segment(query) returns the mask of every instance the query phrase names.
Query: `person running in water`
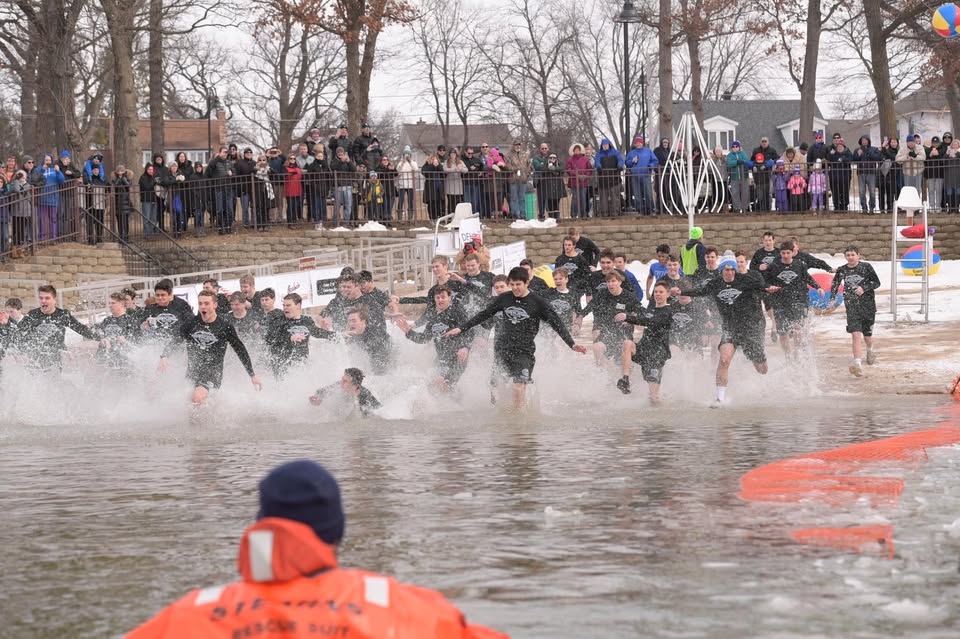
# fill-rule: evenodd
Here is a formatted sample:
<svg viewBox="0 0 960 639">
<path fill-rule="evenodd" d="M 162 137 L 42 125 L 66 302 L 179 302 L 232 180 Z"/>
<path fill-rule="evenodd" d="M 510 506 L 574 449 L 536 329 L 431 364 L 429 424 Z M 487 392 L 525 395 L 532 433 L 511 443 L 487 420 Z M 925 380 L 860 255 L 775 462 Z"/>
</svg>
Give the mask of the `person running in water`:
<svg viewBox="0 0 960 639">
<path fill-rule="evenodd" d="M 450 392 L 459 380 L 466 367 L 472 338 L 472 331 L 463 333 L 453 338 L 443 337 L 450 328 L 466 323 L 467 315 L 462 305 L 452 305 L 452 293 L 449 288 L 441 286 L 435 289 L 435 304 L 433 310 L 428 310 L 418 323 L 425 328 L 422 332 L 415 331 L 413 326 L 404 317 L 396 318 L 395 323 L 411 342 L 423 344 L 433 341 L 437 357 L 436 376 L 433 382 L 433 387 L 442 392 Z"/>
<path fill-rule="evenodd" d="M 146 305 L 142 314 L 143 321 L 142 326 L 145 336 L 155 339 L 163 343 L 167 343 L 171 340 L 175 339 L 183 325 L 191 320 L 194 316 L 192 308 L 183 300 L 173 295 L 173 282 L 169 279 L 162 279 L 155 284 L 154 291 L 154 303 Z"/>
<path fill-rule="evenodd" d="M 655 248 L 656 256 L 656 260 L 651 262 L 649 268 L 645 291 L 647 299 L 650 299 L 651 291 L 651 287 L 658 281 L 667 275 L 667 262 L 670 255 L 670 246 L 666 244 L 660 244 Z"/>
<path fill-rule="evenodd" d="M 593 349 L 596 365 L 601 368 L 604 363 L 604 356 L 612 360 L 623 361 L 625 346 L 633 342 L 634 326 L 617 317 L 626 314 L 634 316 L 643 310 L 642 306 L 634 292 L 628 292 L 623 286 L 624 278 L 619 271 L 613 270 L 604 277 L 607 285 L 606 290 L 599 290 L 583 310 L 583 316 L 594 314 L 593 331 Z"/>
<path fill-rule="evenodd" d="M 766 231 L 762 237 L 762 246 L 755 252 L 750 261 L 749 268 L 758 272 L 763 276 L 766 270 L 779 259 L 779 248 L 776 243 L 776 237 L 774 233 L 770 231 Z M 775 343 L 778 338 L 773 311 L 773 306 L 768 296 L 764 295 L 763 301 L 770 323 L 770 338 Z"/>
<path fill-rule="evenodd" d="M 65 310 L 57 307 L 57 290 L 51 285 L 43 285 L 37 288 L 40 307 L 29 311 L 16 325 L 15 330 L 11 330 L 9 339 L 17 350 L 28 358 L 28 365 L 35 370 L 45 372 L 55 369 L 59 371 L 62 365 L 61 355 L 65 350 L 65 333 L 68 328 L 88 340 L 98 340 L 98 333 L 77 320 L 72 314 Z M 10 322 L 9 314 L 3 311 L 0 315 L 0 325 L 7 327 Z"/>
<path fill-rule="evenodd" d="M 563 252 L 556 258 L 554 273 L 562 269 L 566 271 L 570 280 L 576 288 L 583 290 L 589 287 L 591 270 L 590 265 L 584 257 L 583 254 L 576 249 L 575 242 L 572 238 L 567 237 L 563 239 Z"/>
<path fill-rule="evenodd" d="M 128 314 L 125 303 L 126 295 L 122 292 L 115 292 L 110 295 L 109 309 L 110 313 L 97 327 L 100 337 L 100 343 L 96 356 L 99 361 L 109 370 L 113 372 L 126 373 L 131 370 L 131 363 L 129 359 L 131 344 L 136 341 L 139 331 L 136 318 Z"/>
<path fill-rule="evenodd" d="M 729 376 L 729 366 L 738 347 L 743 353 L 753 364 L 758 373 L 767 374 L 768 368 L 764 347 L 765 323 L 761 302 L 763 293 L 776 287 L 768 287 L 760 274 L 754 271 L 739 275 L 735 262 L 725 261 L 721 268 L 721 277 L 709 280 L 698 286 L 683 292 L 688 297 L 709 297 L 713 299 L 722 321 L 722 326 L 719 344 L 719 360 L 716 375 L 716 398 L 711 407 L 719 407 L 725 402 Z"/>
<path fill-rule="evenodd" d="M 288 462 L 271 470 L 259 484 L 259 505 L 255 520 L 243 534 L 236 563 L 241 579 L 233 583 L 194 590 L 166 608 L 127 635 L 127 639 L 236 639 L 240 638 L 333 639 L 389 638 L 396 639 L 509 639 L 506 635 L 482 626 L 468 624 L 463 613 L 436 591 L 399 582 L 388 576 L 362 570 L 341 568 L 336 557 L 347 526 L 340 489 L 334 477 L 321 465 L 304 459 Z"/>
<path fill-rule="evenodd" d="M 255 389 L 259 390 L 263 387 L 261 381 L 254 371 L 250 355 L 233 327 L 217 316 L 216 311 L 217 301 L 215 292 L 201 291 L 198 297 L 199 315 L 180 326 L 178 337 L 170 342 L 164 350 L 160 360 L 159 371 L 164 372 L 169 368 L 169 356 L 181 343 L 185 344 L 188 359 L 187 376 L 194 386 L 192 401 L 194 405 L 201 405 L 207 400 L 210 391 L 220 387 L 222 381 L 225 352 L 228 345 L 233 349 L 250 378 Z"/>
<path fill-rule="evenodd" d="M 543 296 L 561 319 L 566 329 L 573 335 L 579 334 L 582 317 L 584 313 L 581 304 L 582 290 L 571 286 L 569 275 L 565 269 L 559 269 L 554 272 L 555 287 L 546 292 Z"/>
<path fill-rule="evenodd" d="M 482 271 L 479 256 L 475 253 L 470 253 L 465 256 L 462 261 L 464 273 L 451 273 L 449 278 L 463 285 L 460 302 L 468 313 L 476 313 L 487 305 L 491 299 L 493 286 L 494 274 L 488 271 Z"/>
<path fill-rule="evenodd" d="M 805 264 L 794 258 L 794 243 L 788 240 L 780 244 L 780 260 L 772 264 L 764 273 L 764 279 L 768 286 L 767 292 L 771 294 L 777 331 L 780 343 L 788 359 L 796 359 L 802 346 L 803 330 L 808 310 L 808 285 L 814 288 L 823 296 L 823 289 L 809 273 Z"/>
<path fill-rule="evenodd" d="M 876 314 L 875 290 L 880 287 L 880 281 L 872 265 L 860 259 L 860 252 L 857 246 L 849 244 L 844 253 L 847 263 L 837 269 L 831 287 L 832 309 L 837 305 L 836 296 L 841 284 L 844 288 L 844 299 L 846 311 L 846 331 L 851 335 L 853 358 L 848 371 L 855 377 L 861 377 L 863 373 L 862 368 L 863 345 L 866 344 L 866 364 L 873 365 L 876 359 L 873 349 L 873 330 Z"/>
<path fill-rule="evenodd" d="M 370 390 L 363 386 L 364 374 L 359 368 L 346 368 L 340 381 L 317 390 L 309 399 L 310 403 L 315 406 L 321 406 L 324 402 L 333 403 L 343 400 L 350 404 L 351 412 L 358 410 L 363 417 L 368 417 L 376 410 L 383 406 Z"/>
<path fill-rule="evenodd" d="M 532 374 L 535 362 L 535 338 L 539 330 L 541 320 L 546 321 L 570 348 L 580 353 L 587 353 L 586 346 L 576 344 L 558 316 L 543 298 L 529 291 L 527 285 L 529 277 L 527 269 L 515 266 L 508 275 L 511 291 L 498 296 L 488 307 L 468 320 L 463 324 L 448 331 L 445 336 L 452 337 L 467 331 L 493 317 L 499 312 L 503 312 L 504 319 L 497 332 L 494 348 L 496 362 L 507 372 L 514 382 L 514 408 L 519 411 L 526 403 L 526 386 L 532 382 Z"/>
<path fill-rule="evenodd" d="M 625 394 L 631 393 L 630 374 L 633 362 L 641 367 L 643 378 L 648 384 L 649 398 L 652 405 L 660 403 L 659 392 L 664 366 L 671 357 L 670 346 L 670 332 L 672 324 L 672 317 L 677 305 L 668 303 L 670 296 L 668 286 L 665 282 L 661 281 L 654 285 L 653 297 L 647 308 L 637 313 L 623 313 L 621 319 L 627 323 L 644 326 L 643 334 L 639 342 L 631 342 L 625 346 L 622 364 L 622 376 L 616 386 Z M 615 318 L 621 318 L 620 313 Z"/>
<path fill-rule="evenodd" d="M 332 339 L 336 333 L 318 327 L 312 317 L 302 315 L 302 297 L 296 293 L 288 293 L 283 300 L 283 316 L 272 320 L 268 327 L 265 340 L 269 353 L 270 364 L 276 379 L 281 380 L 291 368 L 306 361 L 309 356 L 309 338 Z M 267 296 L 261 296 L 261 300 L 267 300 Z"/>
</svg>

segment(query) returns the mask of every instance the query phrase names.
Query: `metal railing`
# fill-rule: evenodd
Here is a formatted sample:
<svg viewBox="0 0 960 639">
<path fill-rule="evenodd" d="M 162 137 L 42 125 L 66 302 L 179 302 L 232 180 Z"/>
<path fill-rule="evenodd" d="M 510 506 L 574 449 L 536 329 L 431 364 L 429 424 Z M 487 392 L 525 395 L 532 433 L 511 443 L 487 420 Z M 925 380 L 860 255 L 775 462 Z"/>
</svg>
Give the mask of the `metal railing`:
<svg viewBox="0 0 960 639">
<path fill-rule="evenodd" d="M 434 253 L 434 242 L 430 239 L 399 239 L 370 237 L 361 239 L 359 247 L 352 250 L 352 263 L 356 269 L 371 271 L 374 281 L 386 283 L 391 294 L 398 280 L 404 282 L 412 280 L 417 290 L 428 288 L 432 280 L 431 263 Z"/>
</svg>

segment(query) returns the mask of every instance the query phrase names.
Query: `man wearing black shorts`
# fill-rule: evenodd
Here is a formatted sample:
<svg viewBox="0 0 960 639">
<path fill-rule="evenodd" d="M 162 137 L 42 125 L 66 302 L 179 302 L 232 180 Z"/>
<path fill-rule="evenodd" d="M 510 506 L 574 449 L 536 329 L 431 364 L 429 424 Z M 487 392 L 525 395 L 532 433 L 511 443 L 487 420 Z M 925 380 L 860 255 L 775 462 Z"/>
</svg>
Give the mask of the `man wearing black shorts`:
<svg viewBox="0 0 960 639">
<path fill-rule="evenodd" d="M 445 285 L 435 288 L 435 305 L 433 310 L 428 310 L 418 323 L 425 328 L 422 332 L 415 331 L 413 326 L 403 317 L 398 318 L 395 323 L 410 341 L 423 344 L 433 341 L 437 357 L 436 377 L 432 385 L 441 392 L 448 392 L 455 386 L 465 369 L 472 339 L 472 332 L 466 332 L 452 338 L 443 337 L 450 328 L 463 324 L 467 318 L 462 305 L 452 305 L 452 292 Z"/>
<path fill-rule="evenodd" d="M 629 361 L 624 351 L 625 345 L 633 342 L 634 326 L 617 317 L 624 314 L 635 315 L 644 310 L 634 292 L 628 292 L 623 286 L 624 278 L 619 271 L 613 270 L 605 276 L 606 288 L 598 291 L 583 310 L 583 316 L 594 314 L 593 329 L 593 349 L 597 366 L 602 366 L 604 356 L 621 361 Z"/>
<path fill-rule="evenodd" d="M 774 262 L 763 274 L 774 310 L 777 332 L 780 337 L 780 343 L 788 359 L 796 359 L 802 344 L 804 323 L 807 315 L 809 299 L 808 285 L 816 289 L 822 295 L 824 290 L 809 273 L 805 264 L 794 259 L 794 244 L 790 241 L 786 241 L 781 244 L 780 251 L 781 258 L 778 262 Z"/>
<path fill-rule="evenodd" d="M 729 367 L 737 348 L 742 349 L 743 353 L 753 364 L 758 373 L 766 375 L 768 368 L 764 349 L 765 321 L 761 304 L 762 294 L 768 287 L 757 271 L 739 274 L 735 263 L 727 261 L 723 265 L 720 278 L 711 280 L 684 293 L 690 297 L 709 297 L 714 300 L 722 321 L 719 349 L 720 356 L 716 376 L 717 395 L 712 407 L 718 407 L 724 403 L 729 375 Z"/>
<path fill-rule="evenodd" d="M 672 324 L 672 315 L 677 305 L 669 303 L 669 290 L 667 284 L 661 281 L 654 286 L 653 298 L 646 309 L 634 314 L 623 314 L 623 321 L 644 327 L 643 335 L 637 344 L 631 341 L 625 348 L 625 357 L 622 363 L 622 376 L 616 386 L 625 394 L 630 393 L 630 371 L 632 363 L 640 365 L 643 378 L 648 384 L 650 402 L 654 405 L 660 402 L 659 390 L 665 363 L 671 358 L 670 347 L 670 332 Z"/>
<path fill-rule="evenodd" d="M 557 314 L 543 298 L 529 291 L 527 285 L 529 274 L 524 267 L 514 267 L 508 275 L 511 291 L 495 298 L 485 309 L 468 320 L 462 325 L 447 332 L 449 338 L 469 330 L 493 317 L 499 312 L 503 312 L 504 320 L 498 328 L 494 347 L 495 357 L 499 365 L 512 377 L 514 384 L 514 408 L 518 410 L 524 406 L 526 399 L 526 385 L 532 382 L 532 372 L 535 362 L 535 338 L 539 330 L 541 320 L 546 321 L 570 348 L 580 353 L 586 353 L 586 347 L 576 344 Z"/>
<path fill-rule="evenodd" d="M 846 310 L 846 330 L 852 337 L 853 360 L 849 368 L 850 373 L 856 377 L 862 376 L 862 363 L 863 343 L 866 343 L 866 363 L 871 366 L 877 360 L 873 351 L 873 329 L 876 313 L 875 291 L 880 285 L 880 281 L 874 269 L 869 263 L 861 261 L 858 247 L 851 245 L 844 250 L 847 264 L 838 268 L 831 286 L 832 306 L 836 307 L 836 295 L 841 284 L 844 286 L 844 299 Z"/>
<path fill-rule="evenodd" d="M 260 378 L 254 372 L 251 359 L 243 343 L 232 326 L 216 315 L 217 295 L 210 291 L 200 291 L 198 298 L 199 315 L 180 326 L 178 337 L 169 343 L 162 353 L 159 366 L 161 373 L 169 367 L 169 355 L 181 341 L 186 347 L 188 361 L 187 375 L 194 385 L 192 400 L 194 405 L 200 405 L 205 402 L 211 390 L 219 388 L 222 381 L 224 358 L 227 346 L 231 346 L 239 358 L 256 390 L 260 390 L 262 386 Z"/>
</svg>

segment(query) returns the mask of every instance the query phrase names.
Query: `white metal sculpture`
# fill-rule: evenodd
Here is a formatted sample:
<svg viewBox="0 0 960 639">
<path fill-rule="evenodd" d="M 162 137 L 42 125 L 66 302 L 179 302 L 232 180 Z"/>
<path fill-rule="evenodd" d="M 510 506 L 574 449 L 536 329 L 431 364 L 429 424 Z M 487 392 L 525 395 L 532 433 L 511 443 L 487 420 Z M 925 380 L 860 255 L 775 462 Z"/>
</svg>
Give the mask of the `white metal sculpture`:
<svg viewBox="0 0 960 639">
<path fill-rule="evenodd" d="M 695 215 L 706 212 L 717 213 L 725 202 L 726 190 L 720 169 L 710 157 L 711 153 L 693 112 L 687 112 L 682 115 L 674 136 L 674 144 L 669 153 L 666 167 L 661 167 L 660 178 L 660 189 L 666 209 L 672 215 L 687 215 L 689 227 L 693 227 Z M 701 154 L 698 162 L 694 161 L 694 148 L 699 149 Z M 708 188 L 713 188 L 713 197 L 707 197 Z"/>
</svg>

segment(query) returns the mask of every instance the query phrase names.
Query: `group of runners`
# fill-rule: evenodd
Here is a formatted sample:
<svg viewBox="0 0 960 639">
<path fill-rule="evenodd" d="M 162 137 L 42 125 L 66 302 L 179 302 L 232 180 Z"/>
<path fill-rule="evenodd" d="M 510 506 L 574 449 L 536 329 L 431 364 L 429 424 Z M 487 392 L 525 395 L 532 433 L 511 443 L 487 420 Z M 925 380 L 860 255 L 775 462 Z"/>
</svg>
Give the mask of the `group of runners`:
<svg viewBox="0 0 960 639">
<path fill-rule="evenodd" d="M 39 288 L 40 307 L 23 315 L 20 301 L 12 298 L 0 315 L 0 360 L 12 351 L 21 364 L 44 372 L 60 368 L 66 329 L 99 343 L 96 357 L 106 370 L 123 375 L 130 373 L 133 348 L 152 343 L 160 346 L 159 371 L 165 371 L 178 351 L 186 350 L 187 376 L 194 386 L 193 402 L 201 405 L 222 382 L 226 349 L 232 347 L 255 388 L 263 386 L 255 367 L 267 366 L 278 383 L 309 359 L 311 338 L 341 342 L 352 348 L 358 364 L 345 370 L 339 383 L 319 390 L 309 401 L 322 405 L 329 397 L 349 398 L 363 415 L 377 409 L 381 404 L 363 384 L 365 370 L 376 376 L 392 369 L 395 347 L 387 324 L 392 323 L 410 342 L 433 345 L 436 363 L 429 386 L 439 392 L 453 392 L 476 349 L 492 350 L 491 401 L 497 402 L 497 387 L 512 385 L 513 408 L 524 407 L 527 387 L 532 381 L 540 322 L 546 322 L 566 346 L 582 354 L 591 349 L 575 341 L 585 317 L 592 317 L 591 346 L 597 366 L 617 371 L 616 387 L 625 394 L 632 391 L 631 374 L 635 364 L 648 385 L 650 402 L 658 404 L 665 365 L 676 352 L 717 355 L 715 407 L 725 403 L 731 361 L 739 349 L 761 375 L 767 372 L 766 346 L 768 317 L 771 340 L 779 342 L 788 360 L 796 360 L 803 348 L 809 286 L 826 295 L 809 269 L 832 270 L 828 264 L 804 252 L 795 238 L 780 241 L 769 231 L 752 257 L 741 251 L 724 255 L 703 241 L 701 228 L 693 227 L 688 242 L 676 254 L 666 245 L 658 246 L 644 287 L 626 268 L 626 255 L 601 250 L 571 227 L 553 271 L 553 286 L 533 274 L 533 263 L 526 259 L 504 276 L 482 270 L 479 255 L 466 254 L 459 272 L 452 272 L 445 256 L 432 259 L 435 283 L 424 297 L 395 297 L 377 289 L 369 272 L 343 268 L 334 298 L 315 319 L 304 312 L 300 295 L 291 292 L 279 300 L 272 289 L 257 290 L 252 274 L 240 279 L 240 290 L 226 295 L 215 279 L 204 281 L 196 315 L 188 303 L 174 295 L 171 280 L 159 280 L 146 306 L 137 306 L 135 290 L 112 293 L 109 316 L 94 326 L 86 326 L 58 306 L 53 286 Z M 860 259 L 859 249 L 850 245 L 845 252 L 846 264 L 837 269 L 829 295 L 834 302 L 841 283 L 845 288 L 847 327 L 854 343 L 850 374 L 861 377 L 863 363 L 875 363 L 872 332 L 876 311 L 874 291 L 881 284 L 872 266 Z M 401 312 L 401 305 L 423 304 L 426 310 L 414 321 Z"/>
</svg>

